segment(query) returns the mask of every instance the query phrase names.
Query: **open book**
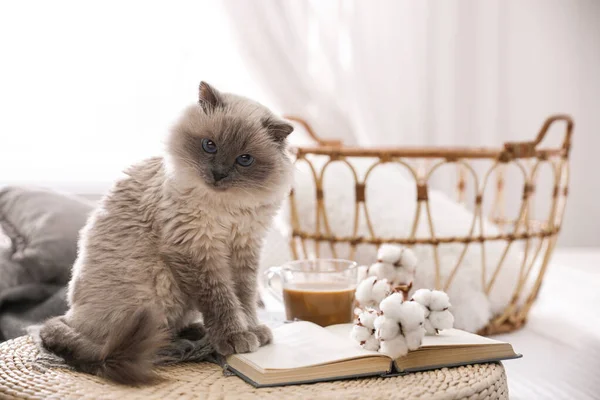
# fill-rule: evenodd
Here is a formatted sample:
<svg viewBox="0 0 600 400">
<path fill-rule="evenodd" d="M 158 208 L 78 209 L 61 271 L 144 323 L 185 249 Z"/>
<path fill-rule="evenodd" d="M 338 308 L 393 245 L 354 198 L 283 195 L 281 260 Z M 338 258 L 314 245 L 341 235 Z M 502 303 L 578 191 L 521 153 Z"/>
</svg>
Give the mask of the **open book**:
<svg viewBox="0 0 600 400">
<path fill-rule="evenodd" d="M 489 362 L 522 357 L 514 352 L 510 344 L 454 329 L 446 330 L 435 336 L 425 336 L 421 348 L 395 360 L 381 353 L 365 350 L 349 337 L 353 324 L 334 325 L 324 328 L 309 322 L 292 322 L 279 327 L 273 330 L 274 341 L 253 353 L 231 355 L 227 359 L 227 368 L 255 387 L 277 386 L 328 381 L 370 376 L 392 376 L 417 371 L 485 362 Z"/>
</svg>

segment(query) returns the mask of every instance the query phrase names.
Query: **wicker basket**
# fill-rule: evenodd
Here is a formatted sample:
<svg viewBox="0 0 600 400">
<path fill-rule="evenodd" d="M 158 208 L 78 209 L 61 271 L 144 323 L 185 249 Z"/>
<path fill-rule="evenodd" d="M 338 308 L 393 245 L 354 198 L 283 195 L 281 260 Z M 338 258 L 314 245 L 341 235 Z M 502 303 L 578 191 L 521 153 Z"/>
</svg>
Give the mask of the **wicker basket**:
<svg viewBox="0 0 600 400">
<path fill-rule="evenodd" d="M 481 246 L 481 269 L 493 268 L 481 274 L 481 284 L 487 294 L 491 291 L 509 248 L 516 245 L 521 246 L 523 255 L 518 278 L 510 304 L 480 332 L 486 335 L 511 331 L 519 328 L 525 323 L 528 313 L 538 293 L 560 229 L 568 191 L 569 166 L 568 162 L 573 123 L 568 115 L 556 115 L 547 119 L 534 141 L 505 143 L 502 148 L 363 148 L 344 146 L 341 142 L 320 139 L 305 120 L 290 115 L 286 118 L 302 125 L 317 144 L 312 147 L 299 147 L 295 149 L 296 161 L 309 163 L 315 186 L 316 225 L 314 230 L 302 229 L 297 210 L 297 197 L 293 190 L 290 197 L 290 214 L 292 230 L 291 251 L 296 259 L 308 257 L 319 254 L 320 246 L 327 246 L 336 257 L 353 258 L 357 246 L 378 246 L 383 243 L 395 243 L 409 246 L 420 245 L 431 246 L 436 268 L 436 288 L 446 290 L 450 287 L 468 246 Z M 367 208 L 368 198 L 366 191 L 372 171 L 382 163 L 395 163 L 407 169 L 414 180 L 417 197 L 412 233 L 405 237 L 377 237 Z M 470 232 L 462 237 L 445 237 L 437 236 L 431 215 L 428 193 L 431 175 L 439 168 L 449 164 L 456 169 L 456 195 L 459 202 L 469 204 L 474 216 Z M 346 164 L 354 176 L 354 204 L 339 204 L 353 219 L 354 232 L 344 237 L 334 234 L 329 226 L 325 202 L 327 192 L 323 185 L 324 174 L 329 165 L 337 161 Z M 438 246 L 449 243 L 460 244 L 465 249 L 450 274 L 443 280 L 439 273 Z M 513 219 L 506 217 L 505 193 L 514 186 L 505 172 L 509 168 L 516 169 L 522 176 L 523 185 L 518 185 L 518 211 Z M 555 147 L 542 147 L 541 143 L 552 125 L 564 121 L 566 127 L 562 144 Z M 486 265 L 485 244 L 492 241 L 506 242 L 505 252 L 496 265 Z M 532 216 L 535 195 L 545 195 L 549 205 L 546 217 Z M 540 167 L 548 164 L 552 173 L 548 180 L 549 188 L 546 192 L 536 190 Z M 486 218 L 500 228 L 501 234 L 480 234 L 473 228 Z M 356 172 L 351 161 L 356 158 L 375 160 L 361 179 Z M 415 236 L 416 228 L 422 218 L 429 225 L 429 237 Z M 326 162 L 319 167 L 312 164 L 310 158 L 315 156 L 326 157 Z M 336 244 L 345 243 L 350 254 L 336 253 Z M 370 235 L 358 235 L 359 223 L 366 223 Z M 483 206 L 485 196 L 486 205 L 492 204 L 487 211 Z M 475 187 L 468 190 L 469 180 Z"/>
</svg>

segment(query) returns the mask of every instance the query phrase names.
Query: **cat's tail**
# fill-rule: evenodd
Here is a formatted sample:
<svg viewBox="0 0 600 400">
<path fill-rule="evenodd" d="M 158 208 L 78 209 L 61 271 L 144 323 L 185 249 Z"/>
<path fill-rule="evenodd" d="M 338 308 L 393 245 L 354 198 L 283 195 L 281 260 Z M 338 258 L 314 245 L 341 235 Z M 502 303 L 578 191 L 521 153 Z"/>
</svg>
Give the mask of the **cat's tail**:
<svg viewBox="0 0 600 400">
<path fill-rule="evenodd" d="M 168 343 L 168 336 L 161 328 L 157 320 L 149 310 L 140 310 L 132 316 L 122 321 L 120 325 L 112 328 L 108 337 L 104 344 L 97 343 L 68 325 L 65 317 L 58 317 L 48 320 L 40 329 L 39 334 L 43 347 L 63 358 L 67 364 L 81 371 L 103 377 L 122 384 L 136 385 L 149 383 L 156 378 L 153 368 L 154 361 L 158 351 Z"/>
</svg>

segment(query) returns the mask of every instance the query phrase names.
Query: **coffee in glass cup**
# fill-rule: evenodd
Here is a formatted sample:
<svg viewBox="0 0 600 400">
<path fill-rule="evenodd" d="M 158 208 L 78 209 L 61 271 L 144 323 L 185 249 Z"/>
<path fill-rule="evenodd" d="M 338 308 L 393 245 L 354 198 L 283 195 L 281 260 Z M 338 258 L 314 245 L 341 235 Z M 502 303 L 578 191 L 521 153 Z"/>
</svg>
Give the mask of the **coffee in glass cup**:
<svg viewBox="0 0 600 400">
<path fill-rule="evenodd" d="M 358 276 L 358 265 L 352 261 L 336 259 L 317 259 L 313 260 L 300 260 L 287 263 L 282 266 L 269 268 L 265 274 L 265 283 L 275 297 L 284 303 L 287 320 L 301 320 L 313 322 L 321 326 L 325 326 L 344 323 L 349 323 L 353 321 L 354 298 Z M 279 278 L 281 290 L 273 289 L 273 280 L 275 276 Z"/>
</svg>

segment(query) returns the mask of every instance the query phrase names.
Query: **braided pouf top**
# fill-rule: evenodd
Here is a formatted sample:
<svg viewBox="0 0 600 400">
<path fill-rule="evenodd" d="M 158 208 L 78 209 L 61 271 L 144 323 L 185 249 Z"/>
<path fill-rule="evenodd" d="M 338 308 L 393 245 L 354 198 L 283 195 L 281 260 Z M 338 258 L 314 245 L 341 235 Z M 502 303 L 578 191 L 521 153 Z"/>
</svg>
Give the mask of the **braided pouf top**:
<svg viewBox="0 0 600 400">
<path fill-rule="evenodd" d="M 185 364 L 158 368 L 159 373 L 163 380 L 154 385 L 137 388 L 116 385 L 97 377 L 60 368 L 41 370 L 32 364 L 38 352 L 30 337 L 20 337 L 0 345 L 0 399 L 50 399 L 180 399 L 270 399 L 296 398 L 301 399 L 390 399 L 394 398 L 411 399 L 508 399 L 508 391 L 505 371 L 501 364 L 487 364 L 443 369 L 406 375 L 401 377 L 360 379 L 304 385 L 257 389 L 234 376 L 225 376 L 219 366 L 206 363 Z"/>
</svg>

